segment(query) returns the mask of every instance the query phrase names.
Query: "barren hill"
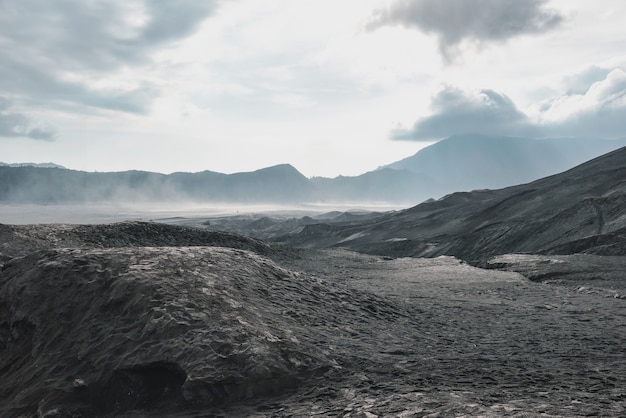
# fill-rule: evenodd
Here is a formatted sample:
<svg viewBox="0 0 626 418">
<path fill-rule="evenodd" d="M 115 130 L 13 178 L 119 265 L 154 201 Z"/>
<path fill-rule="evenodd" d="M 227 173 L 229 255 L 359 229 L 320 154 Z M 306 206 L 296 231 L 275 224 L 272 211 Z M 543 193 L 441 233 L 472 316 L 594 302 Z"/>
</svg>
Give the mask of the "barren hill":
<svg viewBox="0 0 626 418">
<path fill-rule="evenodd" d="M 361 222 L 339 222 L 305 225 L 299 231 L 275 239 L 296 245 L 310 247 L 343 247 L 374 254 L 397 256 L 424 256 L 453 255 L 466 260 L 485 260 L 495 255 L 515 252 L 555 254 L 585 253 L 607 255 L 624 255 L 626 251 L 626 148 L 622 148 L 564 172 L 530 183 L 498 190 L 482 190 L 454 193 L 436 201 L 432 200 L 403 211 L 389 213 Z"/>
</svg>

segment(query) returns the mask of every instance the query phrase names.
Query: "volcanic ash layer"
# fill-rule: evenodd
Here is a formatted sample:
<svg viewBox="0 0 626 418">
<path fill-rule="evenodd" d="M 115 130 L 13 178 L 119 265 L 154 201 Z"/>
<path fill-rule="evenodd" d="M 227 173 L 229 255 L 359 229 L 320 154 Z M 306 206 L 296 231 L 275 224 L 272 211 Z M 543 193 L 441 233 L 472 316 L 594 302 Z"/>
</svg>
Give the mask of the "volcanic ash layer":
<svg viewBox="0 0 626 418">
<path fill-rule="evenodd" d="M 314 278 L 287 271 L 261 256 L 242 250 L 214 247 L 134 248 L 44 250 L 6 262 L 0 276 L 0 416 L 6 417 L 37 413 L 61 416 L 95 416 L 139 409 L 173 409 L 214 405 L 287 391 L 303 381 L 339 369 L 336 362 L 314 345 L 315 326 L 323 315 L 326 328 L 332 328 L 333 318 L 347 315 L 362 316 L 359 306 L 372 304 L 363 299 L 372 297 Z"/>
</svg>

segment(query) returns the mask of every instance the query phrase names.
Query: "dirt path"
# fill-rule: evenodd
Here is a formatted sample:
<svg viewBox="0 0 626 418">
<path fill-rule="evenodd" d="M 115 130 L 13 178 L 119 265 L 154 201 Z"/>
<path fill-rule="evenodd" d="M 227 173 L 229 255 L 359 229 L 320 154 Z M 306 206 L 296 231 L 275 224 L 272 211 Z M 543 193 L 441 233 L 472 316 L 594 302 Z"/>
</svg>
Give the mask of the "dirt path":
<svg viewBox="0 0 626 418">
<path fill-rule="evenodd" d="M 597 203 L 592 199 L 587 199 L 586 202 L 589 202 L 595 211 L 597 216 L 598 222 L 598 229 L 596 235 L 600 235 L 604 233 L 605 225 L 605 218 L 603 210 L 599 204 Z"/>
</svg>

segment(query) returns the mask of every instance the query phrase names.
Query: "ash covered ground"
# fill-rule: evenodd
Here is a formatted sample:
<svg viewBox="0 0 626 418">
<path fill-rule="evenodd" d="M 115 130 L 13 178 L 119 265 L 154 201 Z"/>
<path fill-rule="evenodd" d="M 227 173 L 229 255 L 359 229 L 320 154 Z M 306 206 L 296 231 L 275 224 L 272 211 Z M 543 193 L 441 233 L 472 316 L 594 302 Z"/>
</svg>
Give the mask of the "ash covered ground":
<svg viewBox="0 0 626 418">
<path fill-rule="evenodd" d="M 237 235 L 162 224 L 135 222 L 105 225 L 0 225 L 2 263 L 0 282 L 0 415 L 8 417 L 211 417 L 252 416 L 296 417 L 319 416 L 361 417 L 486 416 L 624 416 L 626 412 L 626 307 L 623 257 L 500 255 L 477 268 L 450 256 L 427 259 L 365 255 L 343 249 L 303 250 L 288 248 Z"/>
</svg>

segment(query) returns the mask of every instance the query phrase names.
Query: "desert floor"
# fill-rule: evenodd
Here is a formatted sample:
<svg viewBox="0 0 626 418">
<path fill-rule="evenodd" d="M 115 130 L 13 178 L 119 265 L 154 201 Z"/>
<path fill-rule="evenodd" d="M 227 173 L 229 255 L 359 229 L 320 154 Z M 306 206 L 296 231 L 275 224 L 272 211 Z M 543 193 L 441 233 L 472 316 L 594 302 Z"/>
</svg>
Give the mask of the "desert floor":
<svg viewBox="0 0 626 418">
<path fill-rule="evenodd" d="M 626 414 L 626 356 L 623 351 L 626 338 L 626 300 L 622 289 L 585 282 L 554 279 L 548 283 L 533 282 L 517 273 L 474 268 L 453 258 L 421 259 L 390 259 L 363 255 L 339 249 L 311 252 L 287 263 L 289 267 L 345 286 L 374 294 L 402 309 L 395 309 L 385 321 L 366 318 L 359 324 L 345 322 L 344 329 L 328 333 L 328 341 L 317 341 L 341 359 L 344 372 L 282 396 L 215 412 L 219 415 L 262 416 L 422 417 L 479 416 L 494 417 L 507 416 L 532 417 L 619 416 Z M 377 304 L 371 308 L 373 317 L 385 314 Z M 540 263 L 547 265 L 560 262 L 545 257 Z M 185 417 L 205 416 L 199 411 Z"/>
</svg>

